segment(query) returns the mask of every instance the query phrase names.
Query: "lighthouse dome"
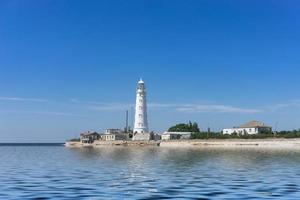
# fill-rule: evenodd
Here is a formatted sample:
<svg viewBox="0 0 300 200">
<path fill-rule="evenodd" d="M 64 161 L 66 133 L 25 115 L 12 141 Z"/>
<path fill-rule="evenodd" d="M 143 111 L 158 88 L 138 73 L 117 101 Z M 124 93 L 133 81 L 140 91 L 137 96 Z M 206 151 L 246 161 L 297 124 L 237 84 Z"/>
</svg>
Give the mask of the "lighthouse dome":
<svg viewBox="0 0 300 200">
<path fill-rule="evenodd" d="M 141 84 L 144 84 L 144 82 L 141 78 L 140 81 L 137 83 Z"/>
</svg>

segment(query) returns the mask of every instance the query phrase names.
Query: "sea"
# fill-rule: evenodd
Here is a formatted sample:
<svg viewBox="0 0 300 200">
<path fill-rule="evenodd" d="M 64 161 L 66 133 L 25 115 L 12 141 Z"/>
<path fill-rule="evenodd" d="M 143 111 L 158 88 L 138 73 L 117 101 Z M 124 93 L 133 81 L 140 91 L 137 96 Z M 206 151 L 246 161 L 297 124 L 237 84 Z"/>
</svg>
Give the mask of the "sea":
<svg viewBox="0 0 300 200">
<path fill-rule="evenodd" d="M 83 148 L 73 149 L 64 147 L 63 144 L 0 144 L 0 199 L 114 199 L 227 199 L 300 199 L 300 150 L 264 149 L 247 149 L 243 148 L 227 149 L 164 148 L 160 147 L 112 147 L 95 149 L 91 148 Z"/>
</svg>

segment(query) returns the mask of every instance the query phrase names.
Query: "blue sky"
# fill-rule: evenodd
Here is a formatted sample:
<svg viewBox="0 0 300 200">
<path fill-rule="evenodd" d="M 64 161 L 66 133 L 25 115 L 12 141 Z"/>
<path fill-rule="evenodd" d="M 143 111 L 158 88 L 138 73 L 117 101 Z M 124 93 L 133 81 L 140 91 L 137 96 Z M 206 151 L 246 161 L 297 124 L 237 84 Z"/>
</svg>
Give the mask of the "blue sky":
<svg viewBox="0 0 300 200">
<path fill-rule="evenodd" d="M 124 126 L 124 112 L 134 104 L 136 83 L 141 76 L 146 81 L 148 92 L 150 130 L 163 131 L 177 122 L 197 121 L 202 129 L 209 127 L 217 131 L 223 128 L 235 126 L 253 119 L 260 120 L 272 126 L 277 123 L 278 130 L 300 128 L 300 95 L 299 91 L 300 57 L 300 5 L 298 1 L 261 0 L 237 1 L 186 0 L 182 1 L 171 0 L 159 1 L 152 0 L 120 1 L 113 0 L 105 1 L 62 1 L 26 1 L 2 0 L 0 6 L 0 142 L 61 142 L 86 130 L 102 131 L 107 128 Z"/>
</svg>

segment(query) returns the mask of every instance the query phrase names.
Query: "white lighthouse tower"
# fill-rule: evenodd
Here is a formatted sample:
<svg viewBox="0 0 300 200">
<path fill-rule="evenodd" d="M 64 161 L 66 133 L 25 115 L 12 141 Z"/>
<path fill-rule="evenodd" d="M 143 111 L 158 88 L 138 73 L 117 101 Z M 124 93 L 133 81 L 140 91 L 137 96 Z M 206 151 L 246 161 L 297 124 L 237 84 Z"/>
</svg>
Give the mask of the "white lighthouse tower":
<svg viewBox="0 0 300 200">
<path fill-rule="evenodd" d="M 141 135 L 149 133 L 148 123 L 147 114 L 147 108 L 146 89 L 145 84 L 143 80 L 141 78 L 140 81 L 138 83 L 136 94 L 136 101 L 135 116 L 135 120 L 134 131 L 135 135 Z"/>
</svg>

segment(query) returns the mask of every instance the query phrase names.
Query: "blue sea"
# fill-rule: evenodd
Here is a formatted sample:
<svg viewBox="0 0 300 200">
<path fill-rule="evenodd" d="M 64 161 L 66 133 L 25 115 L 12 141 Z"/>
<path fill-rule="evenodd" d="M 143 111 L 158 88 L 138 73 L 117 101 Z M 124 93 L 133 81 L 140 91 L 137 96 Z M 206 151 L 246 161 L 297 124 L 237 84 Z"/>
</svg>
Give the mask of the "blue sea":
<svg viewBox="0 0 300 200">
<path fill-rule="evenodd" d="M 300 199 L 300 151 L 283 150 L 243 149 L 227 150 L 221 149 L 217 150 L 183 149 L 155 147 L 122 147 L 95 149 L 91 148 L 77 149 L 69 149 L 60 144 L 22 144 L 0 145 L 0 199 Z"/>
</svg>

